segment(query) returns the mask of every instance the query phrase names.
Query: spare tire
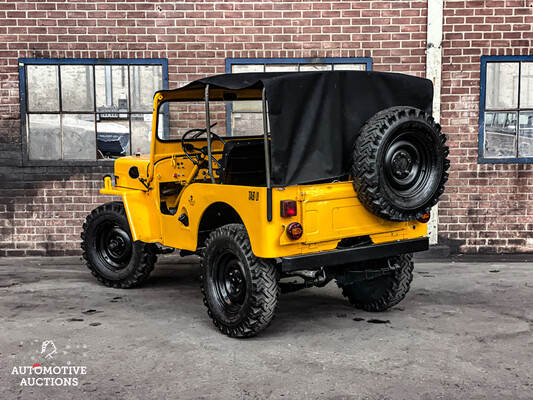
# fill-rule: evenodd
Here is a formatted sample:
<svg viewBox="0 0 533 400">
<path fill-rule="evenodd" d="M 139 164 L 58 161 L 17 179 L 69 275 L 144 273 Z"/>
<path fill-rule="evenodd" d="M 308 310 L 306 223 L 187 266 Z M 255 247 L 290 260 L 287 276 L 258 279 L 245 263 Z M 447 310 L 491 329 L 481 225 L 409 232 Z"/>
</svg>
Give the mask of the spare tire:
<svg viewBox="0 0 533 400">
<path fill-rule="evenodd" d="M 370 118 L 361 129 L 354 142 L 352 172 L 354 188 L 360 201 L 368 211 L 379 217 L 394 221 L 410 221 L 421 217 L 435 205 L 444 190 L 444 185 L 448 178 L 449 161 L 447 157 L 450 152 L 445 144 L 446 138 L 440 127 L 429 114 L 416 108 L 404 107 L 394 107 L 382 111 Z"/>
</svg>

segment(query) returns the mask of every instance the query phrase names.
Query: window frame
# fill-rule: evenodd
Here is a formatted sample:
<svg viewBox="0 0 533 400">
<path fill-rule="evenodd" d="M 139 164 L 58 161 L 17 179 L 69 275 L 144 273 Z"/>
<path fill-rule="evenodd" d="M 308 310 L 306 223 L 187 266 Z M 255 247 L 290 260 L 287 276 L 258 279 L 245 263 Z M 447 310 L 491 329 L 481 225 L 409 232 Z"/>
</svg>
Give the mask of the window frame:
<svg viewBox="0 0 533 400">
<path fill-rule="evenodd" d="M 533 163 L 533 157 L 517 157 L 505 157 L 497 158 L 485 157 L 484 151 L 485 139 L 485 124 L 486 102 L 487 76 L 487 63 L 506 62 L 533 62 L 533 55 L 527 56 L 481 56 L 480 69 L 480 89 L 479 112 L 478 141 L 478 164 L 518 164 Z M 519 67 L 518 92 L 518 99 L 517 108 L 501 110 L 508 112 L 520 112 L 520 101 L 521 71 L 521 63 Z M 518 127 L 516 140 L 518 147 L 519 131 Z M 526 108 L 521 111 L 526 111 L 530 108 Z M 495 113 L 500 110 L 494 110 Z M 494 111 L 489 109 L 489 112 Z"/>
<path fill-rule="evenodd" d="M 162 69 L 162 76 L 163 90 L 167 90 L 169 81 L 168 76 L 168 59 L 160 58 L 134 59 L 103 58 L 18 58 L 19 85 L 20 111 L 20 120 L 22 143 L 22 166 L 100 166 L 113 165 L 109 162 L 115 159 L 93 160 L 30 160 L 29 157 L 27 127 L 28 129 L 27 110 L 27 86 L 26 65 L 50 65 L 59 67 L 62 65 L 87 65 L 94 66 L 105 65 L 118 66 L 122 65 L 126 66 L 135 65 L 161 65 Z M 129 120 L 131 120 L 131 114 L 138 114 L 130 110 L 128 112 Z M 61 116 L 62 108 L 60 103 L 60 110 L 56 113 Z M 131 108 L 131 101 L 127 101 L 130 108 Z M 97 115 L 96 109 L 93 113 Z M 96 93 L 94 95 L 96 101 Z"/>
<path fill-rule="evenodd" d="M 225 74 L 232 74 L 232 65 L 241 65 L 274 64 L 332 64 L 332 70 L 335 70 L 334 66 L 337 64 L 365 64 L 366 68 L 365 71 L 372 71 L 372 57 L 326 57 L 324 58 L 312 57 L 310 58 L 226 58 L 225 63 Z M 231 118 L 233 110 L 233 102 L 227 102 L 226 109 L 226 136 L 232 136 L 231 122 Z"/>
</svg>

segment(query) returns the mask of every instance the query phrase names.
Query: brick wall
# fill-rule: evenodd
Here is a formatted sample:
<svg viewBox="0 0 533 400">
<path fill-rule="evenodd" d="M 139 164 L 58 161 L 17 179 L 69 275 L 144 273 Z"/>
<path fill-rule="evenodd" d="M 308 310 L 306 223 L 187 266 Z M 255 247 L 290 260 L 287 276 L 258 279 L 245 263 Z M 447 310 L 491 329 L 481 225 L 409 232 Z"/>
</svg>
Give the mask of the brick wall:
<svg viewBox="0 0 533 400">
<path fill-rule="evenodd" d="M 196 78 L 223 72 L 225 58 L 354 57 L 373 57 L 373 70 L 400 72 L 424 77 L 427 15 L 427 1 L 238 1 L 234 2 L 196 1 L 159 2 L 109 1 L 0 1 L 0 256 L 50 254 L 79 254 L 79 235 L 84 216 L 93 208 L 107 199 L 98 194 L 102 175 L 109 172 L 109 166 L 91 167 L 22 167 L 17 61 L 18 57 L 101 58 L 167 58 L 169 62 L 169 87 L 176 87 Z M 527 192 L 533 182 L 529 166 L 505 166 L 477 165 L 477 106 L 479 87 L 479 56 L 512 48 L 518 52 L 529 51 L 531 29 L 525 31 L 523 26 L 531 23 L 531 9 L 522 2 L 486 1 L 447 1 L 445 7 L 446 21 L 444 51 L 443 125 L 450 138 L 452 164 L 450 184 L 441 208 L 442 220 L 440 226 L 442 238 L 463 251 L 532 251 L 533 245 L 511 235 L 518 229 L 524 234 L 533 221 L 519 222 L 519 216 L 531 214 L 526 205 L 533 200 Z M 511 31 L 504 30 L 508 23 L 512 24 Z M 495 226 L 499 232 L 491 234 Z"/>
<path fill-rule="evenodd" d="M 439 212 L 439 234 L 443 242 L 447 243 L 456 251 L 467 253 L 508 253 L 533 251 L 533 164 L 477 164 L 480 79 L 480 59 L 482 55 L 531 55 L 533 34 L 533 1 L 444 1 L 444 27 L 441 124 L 449 137 L 451 167 L 450 176 Z"/>
<path fill-rule="evenodd" d="M 106 200 L 98 194 L 102 175 L 108 172 L 109 167 L 38 167 L 22 167 L 20 138 L 17 58 L 21 57 L 98 58 L 167 58 L 169 62 L 169 87 L 176 87 L 199 77 L 224 72 L 224 58 L 323 57 L 373 57 L 374 69 L 423 75 L 426 15 L 425 2 L 367 1 L 252 2 L 248 1 L 227 3 L 210 1 L 203 2 L 63 1 L 2 1 L 0 5 L 0 40 L 1 140 L 0 149 L 1 163 L 8 166 L 0 174 L 0 204 L 1 222 L 0 256 L 49 254 L 57 255 L 78 253 L 80 232 L 84 216 L 94 207 Z"/>
</svg>

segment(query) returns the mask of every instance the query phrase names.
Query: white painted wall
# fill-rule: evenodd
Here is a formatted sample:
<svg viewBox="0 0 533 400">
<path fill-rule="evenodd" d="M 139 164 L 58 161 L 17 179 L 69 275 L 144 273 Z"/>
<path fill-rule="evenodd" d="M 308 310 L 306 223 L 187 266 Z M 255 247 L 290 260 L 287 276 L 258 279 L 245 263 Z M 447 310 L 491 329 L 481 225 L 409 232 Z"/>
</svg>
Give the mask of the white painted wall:
<svg viewBox="0 0 533 400">
<path fill-rule="evenodd" d="M 426 61 L 426 78 L 432 80 L 434 87 L 433 108 L 432 113 L 436 121 L 440 123 L 441 86 L 442 60 L 443 21 L 443 0 L 428 0 L 427 40 Z M 438 205 L 431 210 L 431 218 L 428 226 L 430 239 L 430 244 L 436 244 L 438 240 Z"/>
</svg>

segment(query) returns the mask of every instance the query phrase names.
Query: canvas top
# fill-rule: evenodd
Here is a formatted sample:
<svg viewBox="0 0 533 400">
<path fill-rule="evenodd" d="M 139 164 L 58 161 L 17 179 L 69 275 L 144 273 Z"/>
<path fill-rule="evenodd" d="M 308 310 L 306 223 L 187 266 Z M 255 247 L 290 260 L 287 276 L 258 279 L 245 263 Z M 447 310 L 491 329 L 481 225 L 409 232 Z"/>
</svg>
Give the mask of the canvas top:
<svg viewBox="0 0 533 400">
<path fill-rule="evenodd" d="M 179 89 L 188 100 L 203 100 L 205 86 L 209 84 L 210 100 L 220 100 L 261 99 L 262 88 L 266 91 L 271 140 L 271 186 L 285 186 L 337 179 L 350 173 L 354 140 L 364 123 L 379 111 L 396 106 L 411 106 L 431 114 L 433 94 L 433 83 L 426 79 L 402 74 L 366 71 L 322 71 L 318 72 L 262 73 L 225 74 L 199 79 Z M 244 94 L 243 89 L 251 89 Z"/>
</svg>

